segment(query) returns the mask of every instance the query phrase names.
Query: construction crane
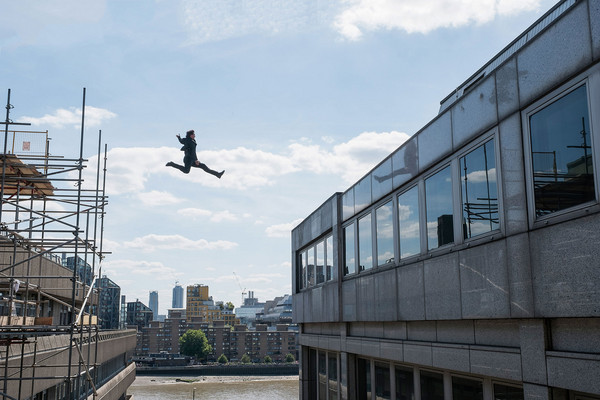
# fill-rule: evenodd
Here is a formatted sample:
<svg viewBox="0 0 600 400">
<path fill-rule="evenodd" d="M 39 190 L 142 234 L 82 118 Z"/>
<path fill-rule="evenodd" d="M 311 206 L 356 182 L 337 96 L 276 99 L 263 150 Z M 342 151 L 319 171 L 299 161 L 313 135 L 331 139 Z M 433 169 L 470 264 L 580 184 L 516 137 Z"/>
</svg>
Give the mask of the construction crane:
<svg viewBox="0 0 600 400">
<path fill-rule="evenodd" d="M 246 288 L 243 288 L 242 290 L 242 286 L 238 277 L 234 270 L 233 272 L 234 278 L 235 278 L 238 284 L 241 291 L 242 299 L 242 301 L 241 305 L 244 305 L 244 300 L 246 293 Z"/>
</svg>

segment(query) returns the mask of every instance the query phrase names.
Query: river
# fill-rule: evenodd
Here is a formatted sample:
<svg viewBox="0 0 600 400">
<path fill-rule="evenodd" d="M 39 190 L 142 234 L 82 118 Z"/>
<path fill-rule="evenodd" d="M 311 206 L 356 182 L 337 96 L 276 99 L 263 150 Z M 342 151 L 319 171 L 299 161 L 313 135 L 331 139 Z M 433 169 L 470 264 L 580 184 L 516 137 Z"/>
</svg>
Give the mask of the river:
<svg viewBox="0 0 600 400">
<path fill-rule="evenodd" d="M 254 399 L 267 400 L 297 400 L 299 396 L 299 385 L 298 376 L 205 376 L 180 378 L 177 382 L 177 377 L 157 376 L 137 376 L 127 393 L 133 395 L 133 400 L 209 400 L 228 400 L 232 399 L 241 400 L 250 400 Z"/>
</svg>

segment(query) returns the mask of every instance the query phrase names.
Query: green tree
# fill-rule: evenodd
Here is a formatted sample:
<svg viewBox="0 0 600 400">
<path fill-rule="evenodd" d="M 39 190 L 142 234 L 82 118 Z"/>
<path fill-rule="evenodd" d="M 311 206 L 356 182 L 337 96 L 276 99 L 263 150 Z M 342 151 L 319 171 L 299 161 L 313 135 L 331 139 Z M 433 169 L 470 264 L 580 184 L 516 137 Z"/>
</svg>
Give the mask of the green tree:
<svg viewBox="0 0 600 400">
<path fill-rule="evenodd" d="M 226 308 L 230 310 L 233 310 L 235 307 L 233 303 L 229 301 L 225 305 Z"/>
<path fill-rule="evenodd" d="M 250 357 L 246 354 L 244 354 L 241 358 L 241 360 L 240 361 L 245 364 L 250 363 L 251 361 Z"/>
<path fill-rule="evenodd" d="M 295 356 L 290 353 L 288 353 L 285 358 L 285 362 L 287 363 L 291 363 L 295 362 Z"/>
<path fill-rule="evenodd" d="M 265 355 L 264 362 L 265 363 L 272 363 L 272 359 L 268 354 L 266 357 Z"/>
<path fill-rule="evenodd" d="M 200 330 L 189 330 L 184 333 L 179 340 L 180 347 L 180 351 L 183 355 L 192 356 L 198 360 L 203 359 L 212 352 L 212 348 L 209 344 L 205 334 Z"/>
<path fill-rule="evenodd" d="M 228 362 L 228 361 L 227 357 L 223 354 L 220 355 L 217 361 L 217 362 L 221 364 L 227 364 Z"/>
</svg>

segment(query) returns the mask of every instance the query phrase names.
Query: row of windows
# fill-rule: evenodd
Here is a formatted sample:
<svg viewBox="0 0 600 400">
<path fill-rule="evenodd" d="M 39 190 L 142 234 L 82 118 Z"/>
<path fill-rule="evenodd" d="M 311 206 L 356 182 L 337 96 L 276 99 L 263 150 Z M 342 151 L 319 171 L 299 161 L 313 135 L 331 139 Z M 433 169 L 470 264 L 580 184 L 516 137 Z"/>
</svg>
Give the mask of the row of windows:
<svg viewBox="0 0 600 400">
<path fill-rule="evenodd" d="M 396 195 L 346 224 L 343 229 L 344 257 L 344 275 L 353 274 L 422 254 L 440 247 L 463 242 L 501 229 L 498 178 L 496 158 L 497 141 L 495 132 L 491 132 L 474 146 L 438 167 L 436 171 L 408 187 L 404 187 Z M 591 205 L 596 199 L 594 155 L 594 146 L 591 129 L 587 81 L 582 81 L 549 100 L 544 100 L 525 111 L 527 181 L 529 185 L 531 213 L 536 221 Z"/>
<path fill-rule="evenodd" d="M 298 270 L 301 275 L 299 281 L 299 285 L 301 289 L 311 287 L 336 278 L 337 270 L 334 265 L 333 256 L 333 238 L 330 234 L 329 236 L 300 253 Z"/>
<path fill-rule="evenodd" d="M 394 263 L 398 254 L 403 259 L 421 254 L 422 249 L 432 250 L 455 242 L 453 188 L 453 182 L 459 179 L 461 188 L 461 218 L 464 240 L 499 229 L 498 191 L 497 187 L 495 153 L 495 140 L 492 138 L 437 171 L 433 174 L 344 227 L 345 260 L 344 269 L 345 275 L 368 270 L 374 267 Z M 458 170 L 455 166 L 460 166 L 459 177 L 454 177 L 453 170 Z"/>
</svg>

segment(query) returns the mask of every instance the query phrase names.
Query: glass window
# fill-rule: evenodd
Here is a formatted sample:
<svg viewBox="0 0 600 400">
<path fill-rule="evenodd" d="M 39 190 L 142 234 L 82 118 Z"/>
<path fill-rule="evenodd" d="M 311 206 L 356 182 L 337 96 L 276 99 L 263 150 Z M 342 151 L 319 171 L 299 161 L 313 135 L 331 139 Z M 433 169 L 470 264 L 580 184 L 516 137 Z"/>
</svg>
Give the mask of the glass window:
<svg viewBox="0 0 600 400">
<path fill-rule="evenodd" d="M 315 285 L 315 274 L 314 247 L 313 247 L 308 250 L 307 255 L 307 287 L 311 287 Z"/>
<path fill-rule="evenodd" d="M 387 400 L 391 399 L 390 369 L 389 365 L 379 363 L 375 363 L 375 390 L 376 400 Z"/>
<path fill-rule="evenodd" d="M 594 200 L 595 196 L 590 128 L 586 86 L 583 85 L 529 117 L 529 123 L 531 142 L 531 152 L 535 206 L 535 212 L 538 217 Z"/>
<path fill-rule="evenodd" d="M 359 358 L 357 364 L 357 398 L 360 400 L 371 400 L 371 380 L 370 361 L 365 359 Z"/>
<path fill-rule="evenodd" d="M 394 262 L 394 247 L 393 236 L 394 232 L 393 225 L 393 213 L 392 202 L 390 201 L 376 210 L 376 229 L 377 251 L 377 265 L 382 265 Z"/>
<path fill-rule="evenodd" d="M 398 212 L 399 226 L 400 248 L 400 258 L 403 258 L 415 255 L 420 254 L 420 230 L 419 215 L 418 186 L 413 187 L 413 188 L 398 196 Z"/>
<path fill-rule="evenodd" d="M 299 266 L 298 270 L 299 270 L 301 275 L 299 280 L 300 282 L 300 288 L 302 289 L 307 287 L 306 283 L 306 251 L 303 251 L 300 255 Z"/>
<path fill-rule="evenodd" d="M 524 396 L 523 389 L 519 387 L 510 386 L 506 385 L 498 384 L 494 384 L 494 400 L 523 400 Z"/>
<path fill-rule="evenodd" d="M 469 400 L 483 400 L 483 385 L 481 381 L 476 380 L 457 377 L 452 377 L 452 385 L 453 397 L 454 399 Z"/>
<path fill-rule="evenodd" d="M 335 279 L 337 276 L 337 271 L 333 264 L 333 237 L 329 236 L 326 240 L 326 263 L 327 275 L 326 279 L 329 280 Z"/>
<path fill-rule="evenodd" d="M 324 248 L 324 242 L 319 242 L 316 247 L 316 283 L 318 284 L 323 283 L 325 279 L 324 270 L 324 259 L 325 255 Z"/>
<path fill-rule="evenodd" d="M 496 178 L 494 140 L 490 141 L 472 151 L 460 159 L 463 221 L 464 238 L 470 238 L 499 228 L 498 200 Z"/>
<path fill-rule="evenodd" d="M 369 214 L 359 219 L 358 223 L 359 245 L 359 272 L 364 270 L 371 269 L 373 265 L 372 236 L 371 215 Z"/>
<path fill-rule="evenodd" d="M 451 167 L 447 167 L 425 180 L 426 202 L 427 226 L 428 248 L 429 250 L 454 242 L 453 231 L 453 215 Z"/>
<path fill-rule="evenodd" d="M 328 379 L 329 399 L 337 399 L 338 389 L 338 382 L 337 359 L 337 354 L 328 354 Z"/>
<path fill-rule="evenodd" d="M 444 400 L 443 376 L 442 374 L 426 371 L 420 371 L 421 396 L 421 400 Z"/>
<path fill-rule="evenodd" d="M 326 373 L 327 375 L 326 360 L 326 354 L 320 351 L 318 354 L 318 368 L 319 374 L 318 372 L 319 378 L 319 400 L 327 400 L 327 380 Z"/>
<path fill-rule="evenodd" d="M 344 264 L 344 275 L 352 274 L 356 272 L 355 244 L 354 224 L 350 224 L 344 228 L 345 257 Z"/>
<path fill-rule="evenodd" d="M 396 393 L 396 400 L 414 400 L 414 386 L 413 373 L 412 369 L 397 366 L 395 369 Z"/>
</svg>

